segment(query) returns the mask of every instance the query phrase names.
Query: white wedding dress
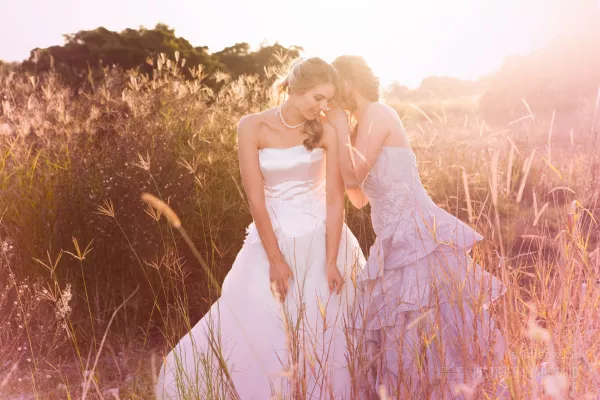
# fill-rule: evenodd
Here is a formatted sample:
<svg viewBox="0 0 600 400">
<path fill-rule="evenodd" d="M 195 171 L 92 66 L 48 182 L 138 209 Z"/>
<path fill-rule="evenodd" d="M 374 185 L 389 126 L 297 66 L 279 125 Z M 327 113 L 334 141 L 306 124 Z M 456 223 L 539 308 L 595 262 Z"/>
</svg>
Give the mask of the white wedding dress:
<svg viewBox="0 0 600 400">
<path fill-rule="evenodd" d="M 338 267 L 346 282 L 340 295 L 330 294 L 326 274 L 326 235 L 325 152 L 321 149 L 309 150 L 302 146 L 279 149 L 271 148 L 259 150 L 259 161 L 264 180 L 266 203 L 280 248 L 295 277 L 291 290 L 283 304 L 276 301 L 270 287 L 268 260 L 254 224 L 249 226 L 244 244 L 223 283 L 221 296 L 206 314 L 166 357 L 160 372 L 156 391 L 158 399 L 215 399 L 232 398 L 265 400 L 272 398 L 341 399 L 350 397 L 351 384 L 347 358 L 349 336 L 345 328 L 348 314 L 354 302 L 355 291 L 354 276 L 362 271 L 365 261 L 357 240 L 344 223 L 338 257 Z"/>
</svg>

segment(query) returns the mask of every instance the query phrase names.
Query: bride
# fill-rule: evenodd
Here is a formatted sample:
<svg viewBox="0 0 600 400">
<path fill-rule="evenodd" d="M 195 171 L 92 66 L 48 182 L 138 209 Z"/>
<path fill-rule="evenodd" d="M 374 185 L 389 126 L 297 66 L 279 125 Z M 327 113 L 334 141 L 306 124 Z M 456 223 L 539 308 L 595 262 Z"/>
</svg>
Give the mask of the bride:
<svg viewBox="0 0 600 400">
<path fill-rule="evenodd" d="M 294 62 L 279 89 L 288 96 L 281 106 L 242 118 L 238 127 L 238 154 L 242 179 L 254 222 L 249 226 L 244 244 L 223 283 L 221 296 L 206 314 L 166 357 L 161 369 L 156 390 L 158 399 L 206 399 L 237 398 L 244 399 L 297 398 L 310 399 L 349 398 L 351 385 L 347 356 L 350 340 L 344 328 L 355 296 L 352 280 L 365 264 L 358 242 L 344 223 L 344 188 L 337 158 L 335 129 L 321 121 L 321 113 L 336 94 L 337 74 L 333 67 L 318 57 Z"/>
</svg>

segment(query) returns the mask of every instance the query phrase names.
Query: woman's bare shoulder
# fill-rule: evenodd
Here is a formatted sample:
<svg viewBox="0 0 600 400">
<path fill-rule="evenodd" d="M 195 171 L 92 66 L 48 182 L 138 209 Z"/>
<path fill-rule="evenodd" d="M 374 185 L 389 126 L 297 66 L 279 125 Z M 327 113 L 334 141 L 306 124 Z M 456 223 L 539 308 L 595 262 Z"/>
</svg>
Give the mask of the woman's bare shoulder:
<svg viewBox="0 0 600 400">
<path fill-rule="evenodd" d="M 272 108 L 258 113 L 248 114 L 241 118 L 238 124 L 237 133 L 238 131 L 238 141 L 243 138 L 243 141 L 250 140 L 257 141 L 261 135 L 261 131 L 265 129 L 272 129 L 276 121 L 274 117 L 276 109 Z"/>
</svg>

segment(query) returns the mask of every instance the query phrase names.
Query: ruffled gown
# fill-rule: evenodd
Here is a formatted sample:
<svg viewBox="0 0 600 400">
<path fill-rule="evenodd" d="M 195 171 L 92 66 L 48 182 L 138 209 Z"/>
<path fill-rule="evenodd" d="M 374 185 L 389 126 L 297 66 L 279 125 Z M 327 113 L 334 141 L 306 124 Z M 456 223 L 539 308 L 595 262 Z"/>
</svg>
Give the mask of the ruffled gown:
<svg viewBox="0 0 600 400">
<path fill-rule="evenodd" d="M 368 256 L 367 265 L 358 278 L 359 296 L 357 302 L 359 310 L 354 325 L 372 366 L 377 372 L 376 383 L 371 380 L 371 386 L 385 386 L 389 394 L 401 398 L 450 398 L 461 383 L 472 383 L 486 366 L 500 366 L 505 352 L 505 340 L 487 311 L 487 305 L 504 293 L 505 288 L 500 280 L 488 273 L 466 253 L 482 236 L 458 219 L 434 204 L 421 183 L 414 154 L 410 148 L 384 147 L 364 184 L 364 189 L 370 201 L 372 225 L 377 236 Z"/>
</svg>

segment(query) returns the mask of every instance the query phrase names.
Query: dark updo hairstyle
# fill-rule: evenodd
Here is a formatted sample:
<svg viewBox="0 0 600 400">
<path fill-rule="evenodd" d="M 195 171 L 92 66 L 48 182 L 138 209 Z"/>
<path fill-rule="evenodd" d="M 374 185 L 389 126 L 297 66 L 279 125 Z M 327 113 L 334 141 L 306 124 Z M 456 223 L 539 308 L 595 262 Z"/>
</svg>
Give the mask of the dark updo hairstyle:
<svg viewBox="0 0 600 400">
<path fill-rule="evenodd" d="M 342 87 L 346 82 L 350 84 L 355 91 L 367 100 L 375 102 L 379 101 L 379 79 L 373 73 L 371 69 L 361 56 L 344 55 L 336 58 L 332 64 L 336 70 L 340 78 Z M 344 87 L 341 91 L 341 100 L 352 109 L 357 108 L 354 100 L 349 96 Z"/>
</svg>

